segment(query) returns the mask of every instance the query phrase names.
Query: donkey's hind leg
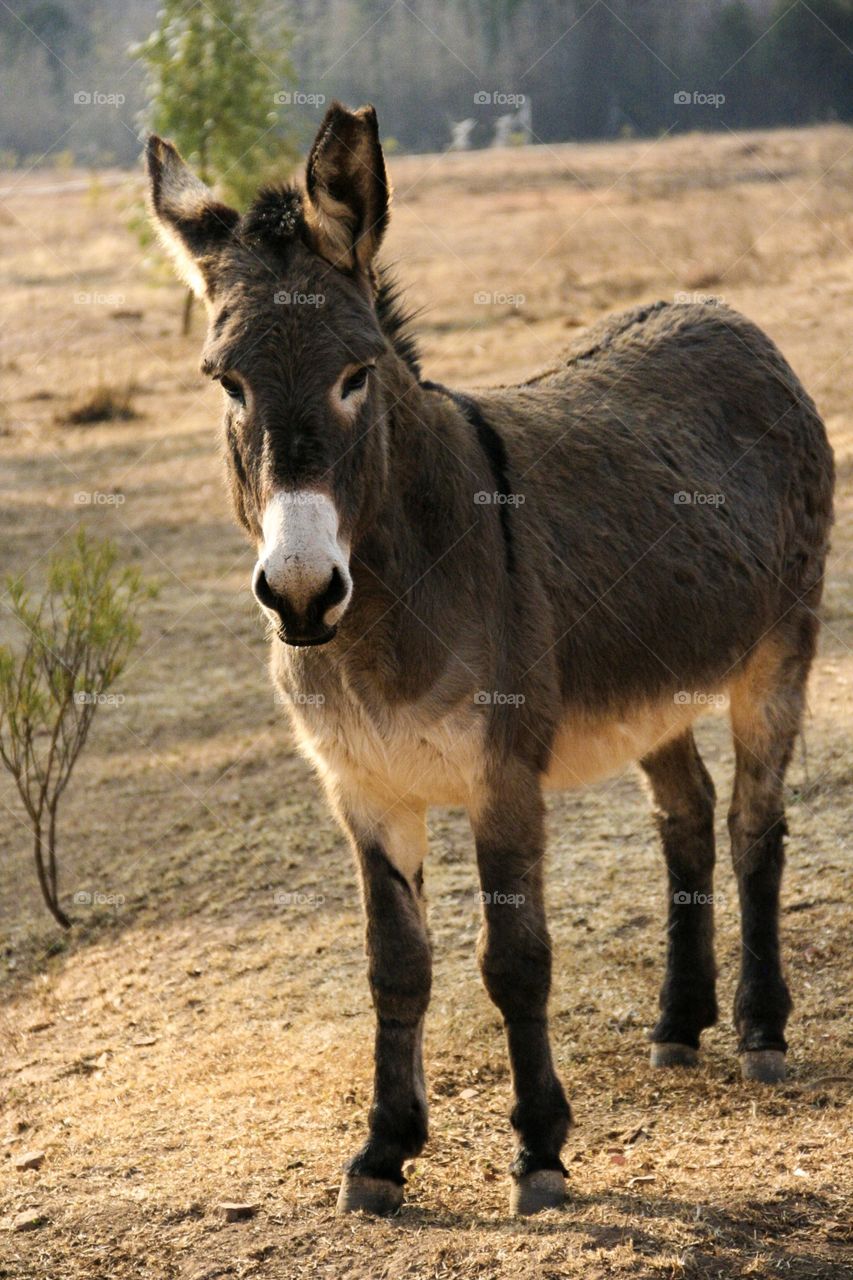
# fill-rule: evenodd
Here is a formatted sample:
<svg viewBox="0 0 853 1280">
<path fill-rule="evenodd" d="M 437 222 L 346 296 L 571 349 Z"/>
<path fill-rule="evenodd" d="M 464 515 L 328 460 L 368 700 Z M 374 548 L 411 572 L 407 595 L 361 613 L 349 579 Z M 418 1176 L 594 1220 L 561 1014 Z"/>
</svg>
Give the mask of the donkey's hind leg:
<svg viewBox="0 0 853 1280">
<path fill-rule="evenodd" d="M 802 718 L 805 686 L 818 627 L 813 614 L 799 612 L 788 617 L 785 627 L 762 643 L 742 675 L 731 685 L 731 712 L 736 761 L 734 790 L 729 819 L 733 863 L 740 897 L 742 937 L 741 972 L 735 998 L 734 1013 L 744 1078 L 770 1083 L 785 1079 L 785 1026 L 792 1002 L 781 968 L 778 929 L 779 898 L 784 861 L 783 839 L 786 832 L 783 801 L 784 778 Z"/>
<path fill-rule="evenodd" d="M 698 753 L 691 729 L 640 761 L 650 784 L 667 867 L 668 893 L 668 930 L 666 972 L 660 995 L 661 1015 L 652 1033 L 651 1066 L 694 1066 L 698 1061 L 700 1031 L 715 1023 L 717 1015 L 713 942 L 714 796 L 713 782 Z"/>
</svg>

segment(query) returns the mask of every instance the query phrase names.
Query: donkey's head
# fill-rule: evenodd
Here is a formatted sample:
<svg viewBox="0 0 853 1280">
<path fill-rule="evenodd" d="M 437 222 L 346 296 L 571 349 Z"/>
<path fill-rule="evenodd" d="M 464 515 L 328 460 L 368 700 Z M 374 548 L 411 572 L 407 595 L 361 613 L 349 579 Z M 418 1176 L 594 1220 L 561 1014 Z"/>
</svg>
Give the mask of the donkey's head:
<svg viewBox="0 0 853 1280">
<path fill-rule="evenodd" d="M 381 480 L 384 432 L 382 395 L 373 368 L 388 346 L 376 317 L 373 261 L 388 220 L 389 191 L 374 109 L 367 106 L 353 113 L 336 103 L 329 109 L 308 157 L 305 192 L 289 187 L 262 190 L 245 216 L 222 204 L 188 168 L 172 144 L 151 136 L 147 150 L 153 220 L 182 277 L 207 304 L 209 326 L 200 368 L 224 389 L 226 454 L 236 513 L 258 549 L 252 590 L 285 642 L 296 645 L 321 644 L 332 638 L 351 598 L 350 550 Z"/>
</svg>

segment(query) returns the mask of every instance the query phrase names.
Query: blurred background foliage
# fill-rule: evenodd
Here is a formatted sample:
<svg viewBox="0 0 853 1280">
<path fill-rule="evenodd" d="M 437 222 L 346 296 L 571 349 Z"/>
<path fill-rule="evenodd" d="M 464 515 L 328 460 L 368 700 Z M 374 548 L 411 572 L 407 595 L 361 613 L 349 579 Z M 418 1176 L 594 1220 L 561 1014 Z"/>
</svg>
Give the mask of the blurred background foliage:
<svg viewBox="0 0 853 1280">
<path fill-rule="evenodd" d="M 531 100 L 533 140 L 547 142 L 663 133 L 687 129 L 764 127 L 853 119 L 853 0 L 522 0 L 397 0 L 169 0 L 167 17 L 194 33 L 197 63 L 170 73 L 173 45 L 150 41 L 163 9 L 155 0 L 10 0 L 0 7 L 0 160 L 25 166 L 66 154 L 78 163 L 129 165 L 137 161 L 141 129 L 156 118 L 173 134 L 194 110 L 195 85 L 204 78 L 211 92 L 196 100 L 204 105 L 211 140 L 224 120 L 232 130 L 245 110 L 247 142 L 259 138 L 258 115 L 267 117 L 262 152 L 288 155 L 309 138 L 329 99 L 376 103 L 386 132 L 405 150 L 434 151 L 448 146 L 451 122 L 472 118 L 471 145 L 488 145 L 501 107 L 494 94 L 524 94 Z M 226 75 L 217 62 L 215 27 L 224 25 L 245 44 Z M 170 102 L 146 113 L 152 76 L 162 78 Z M 678 91 L 708 96 L 681 109 L 673 98 Z M 120 102 L 74 102 L 80 93 L 120 98 Z"/>
</svg>

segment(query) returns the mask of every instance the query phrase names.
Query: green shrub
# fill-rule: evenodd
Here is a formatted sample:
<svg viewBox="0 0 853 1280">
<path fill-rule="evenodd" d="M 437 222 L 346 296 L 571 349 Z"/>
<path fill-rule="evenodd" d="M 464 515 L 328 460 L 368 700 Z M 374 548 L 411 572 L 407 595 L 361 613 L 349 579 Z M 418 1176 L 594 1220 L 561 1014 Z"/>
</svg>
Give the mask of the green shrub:
<svg viewBox="0 0 853 1280">
<path fill-rule="evenodd" d="M 46 903 L 58 923 L 69 928 L 70 921 L 60 906 L 56 850 L 58 806 L 89 733 L 96 710 L 124 668 L 139 634 L 137 618 L 141 601 L 150 594 L 136 569 L 117 565 L 118 552 L 110 541 L 91 541 L 81 527 L 70 544 L 56 552 L 49 562 L 45 591 L 34 599 L 21 578 L 8 578 L 6 605 L 13 617 L 18 635 L 11 645 L 0 645 L 0 759 L 13 776 L 32 830 L 37 878 Z"/>
</svg>

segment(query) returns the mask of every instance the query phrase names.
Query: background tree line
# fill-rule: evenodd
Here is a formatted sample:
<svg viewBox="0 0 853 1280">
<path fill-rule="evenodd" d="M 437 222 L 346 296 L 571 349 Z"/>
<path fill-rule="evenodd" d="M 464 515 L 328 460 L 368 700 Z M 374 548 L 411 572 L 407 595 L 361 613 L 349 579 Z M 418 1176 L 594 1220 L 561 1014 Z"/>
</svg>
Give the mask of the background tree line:
<svg viewBox="0 0 853 1280">
<path fill-rule="evenodd" d="M 292 101 L 276 105 L 283 137 L 307 139 L 323 109 L 319 98 L 376 103 L 386 132 L 407 150 L 441 150 L 449 144 L 451 121 L 473 118 L 472 144 L 488 145 L 497 115 L 511 109 L 499 95 L 525 95 L 531 100 L 534 139 L 547 142 L 723 127 L 742 128 L 853 119 L 853 0 L 446 0 L 440 5 L 424 0 L 300 0 L 268 0 L 272 26 L 289 47 L 274 50 L 293 64 Z M 145 102 L 145 67 L 129 50 L 143 42 L 157 24 L 158 0 L 11 0 L 0 8 L 0 158 L 7 163 L 27 163 L 64 152 L 84 163 L 134 163 L 139 152 L 140 114 Z M 266 62 L 273 52 L 262 40 L 253 53 Z"/>
</svg>

